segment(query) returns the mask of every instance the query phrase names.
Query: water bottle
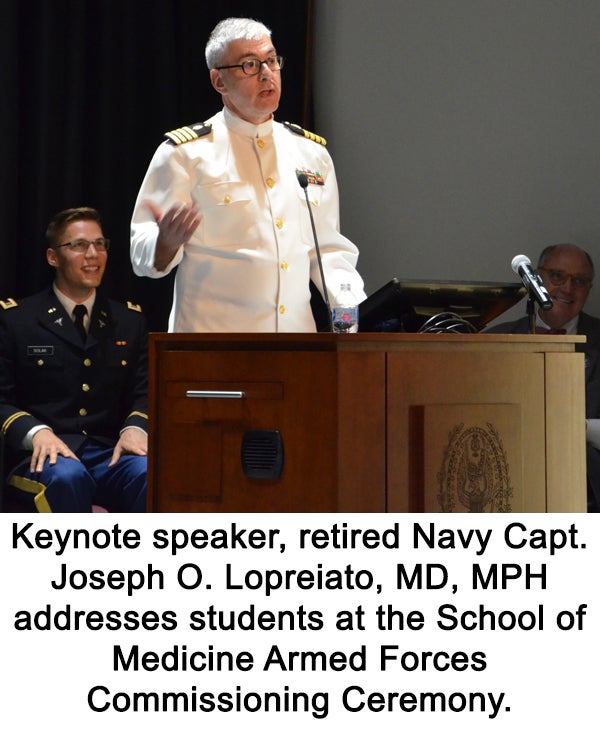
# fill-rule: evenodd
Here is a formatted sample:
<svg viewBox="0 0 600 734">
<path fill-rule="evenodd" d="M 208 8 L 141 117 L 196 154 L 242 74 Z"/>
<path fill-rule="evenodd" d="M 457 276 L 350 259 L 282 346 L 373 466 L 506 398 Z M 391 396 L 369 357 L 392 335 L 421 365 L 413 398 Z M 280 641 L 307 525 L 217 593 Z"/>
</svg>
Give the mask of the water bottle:
<svg viewBox="0 0 600 734">
<path fill-rule="evenodd" d="M 337 333 L 356 333 L 358 330 L 358 300 L 352 292 L 350 284 L 342 284 L 333 306 L 332 311 L 333 330 Z"/>
</svg>

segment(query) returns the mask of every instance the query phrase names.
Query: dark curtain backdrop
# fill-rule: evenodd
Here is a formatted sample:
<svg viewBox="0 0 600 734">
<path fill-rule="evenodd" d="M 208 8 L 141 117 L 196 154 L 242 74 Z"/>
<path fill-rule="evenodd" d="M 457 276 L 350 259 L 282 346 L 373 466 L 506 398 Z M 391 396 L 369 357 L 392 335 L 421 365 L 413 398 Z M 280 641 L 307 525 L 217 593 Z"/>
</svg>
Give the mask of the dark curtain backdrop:
<svg viewBox="0 0 600 734">
<path fill-rule="evenodd" d="M 108 294 L 121 300 L 130 299 L 142 304 L 152 330 L 165 330 L 171 301 L 172 277 L 156 280 L 134 277 L 129 260 L 129 223 L 136 195 L 151 157 L 166 130 L 206 119 L 221 107 L 220 98 L 210 85 L 203 50 L 210 31 L 220 19 L 230 16 L 252 16 L 270 26 L 277 49 L 286 57 L 282 102 L 276 118 L 310 126 L 310 68 L 312 25 L 312 1 L 303 0 L 292 3 L 256 0 L 252 3 L 191 0 L 5 0 L 0 11 L 0 78 L 4 103 L 0 133 L 3 168 L 0 197 L 3 227 L 0 261 L 0 299 L 29 295 L 50 283 L 51 273 L 45 262 L 44 228 L 53 213 L 71 206 L 90 205 L 101 210 L 106 235 L 113 241 L 105 283 Z"/>
</svg>

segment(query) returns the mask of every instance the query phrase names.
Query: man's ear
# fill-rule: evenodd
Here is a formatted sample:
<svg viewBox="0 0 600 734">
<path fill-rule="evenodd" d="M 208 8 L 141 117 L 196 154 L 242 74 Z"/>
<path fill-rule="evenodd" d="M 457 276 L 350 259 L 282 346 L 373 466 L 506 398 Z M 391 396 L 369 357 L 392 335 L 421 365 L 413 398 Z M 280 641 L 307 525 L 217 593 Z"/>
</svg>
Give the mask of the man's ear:
<svg viewBox="0 0 600 734">
<path fill-rule="evenodd" d="M 216 69 L 211 69 L 209 74 L 211 83 L 213 87 L 218 93 L 222 94 L 225 90 L 226 87 L 222 73 Z"/>
<path fill-rule="evenodd" d="M 57 256 L 56 252 L 53 248 L 49 247 L 46 251 L 46 258 L 49 265 L 53 267 L 57 267 L 58 265 Z"/>
</svg>

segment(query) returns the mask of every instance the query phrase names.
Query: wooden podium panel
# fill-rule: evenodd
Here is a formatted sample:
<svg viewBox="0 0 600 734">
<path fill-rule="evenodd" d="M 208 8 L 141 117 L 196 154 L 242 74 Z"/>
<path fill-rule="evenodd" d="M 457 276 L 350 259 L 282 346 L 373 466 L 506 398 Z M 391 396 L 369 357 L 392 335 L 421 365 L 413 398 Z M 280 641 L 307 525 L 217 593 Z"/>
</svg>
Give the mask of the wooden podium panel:
<svg viewBox="0 0 600 734">
<path fill-rule="evenodd" d="M 393 353 L 388 356 L 389 421 L 388 440 L 388 509 L 397 512 L 418 511 L 440 512 L 491 511 L 546 511 L 544 354 L 477 352 L 455 352 L 430 354 L 425 352 Z"/>
<path fill-rule="evenodd" d="M 433 334 L 386 334 L 234 335 L 152 334 L 150 338 L 150 409 L 149 510 L 168 512 L 506 512 L 585 511 L 584 355 L 573 351 L 581 337 Z"/>
<path fill-rule="evenodd" d="M 584 354 L 545 353 L 546 413 L 546 466 L 547 488 L 547 510 L 553 512 L 587 512 L 586 489 L 585 397 L 585 377 Z"/>
<path fill-rule="evenodd" d="M 151 335 L 151 402 L 149 476 L 149 499 L 151 511 L 254 512 L 286 512 L 385 511 L 385 426 L 381 419 L 385 406 L 385 355 L 381 353 L 350 354 L 344 359 L 328 344 L 288 341 L 283 349 L 275 342 L 265 344 L 251 337 L 217 341 L 211 339 Z M 270 443 L 263 457 L 262 437 L 280 437 L 283 467 L 277 477 L 248 475 L 243 459 L 247 437 L 254 438 L 259 431 L 258 456 L 250 454 L 251 460 L 270 467 Z M 365 442 L 363 432 L 368 430 L 369 440 Z"/>
<path fill-rule="evenodd" d="M 494 335 L 476 335 L 472 341 L 416 341 L 407 350 L 391 349 L 388 353 L 387 396 L 388 419 L 387 510 L 394 512 L 468 512 L 472 511 L 535 512 L 586 512 L 584 354 L 574 352 L 574 345 L 583 338 Z M 476 443 L 476 457 L 468 456 Z"/>
</svg>

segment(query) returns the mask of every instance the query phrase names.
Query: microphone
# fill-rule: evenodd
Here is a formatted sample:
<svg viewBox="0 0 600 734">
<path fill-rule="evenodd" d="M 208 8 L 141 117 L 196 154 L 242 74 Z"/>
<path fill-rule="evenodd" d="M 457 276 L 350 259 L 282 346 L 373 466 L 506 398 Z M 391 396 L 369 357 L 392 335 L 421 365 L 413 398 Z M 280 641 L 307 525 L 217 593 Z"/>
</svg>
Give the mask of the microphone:
<svg viewBox="0 0 600 734">
<path fill-rule="evenodd" d="M 306 201 L 310 218 L 311 226 L 315 248 L 320 274 L 324 298 L 328 313 L 329 331 L 334 332 L 332 313 L 322 264 L 321 255 L 311 207 L 308 196 L 307 188 L 309 183 L 307 174 L 303 172 L 297 172 L 297 177 L 299 184 L 304 191 Z"/>
<path fill-rule="evenodd" d="M 529 292 L 530 296 L 534 298 L 543 310 L 548 310 L 553 307 L 553 303 L 546 288 L 543 284 L 541 278 L 535 274 L 532 268 L 530 259 L 526 256 L 521 254 L 516 256 L 512 259 L 511 266 L 514 272 L 521 277 L 522 282 Z"/>
</svg>

